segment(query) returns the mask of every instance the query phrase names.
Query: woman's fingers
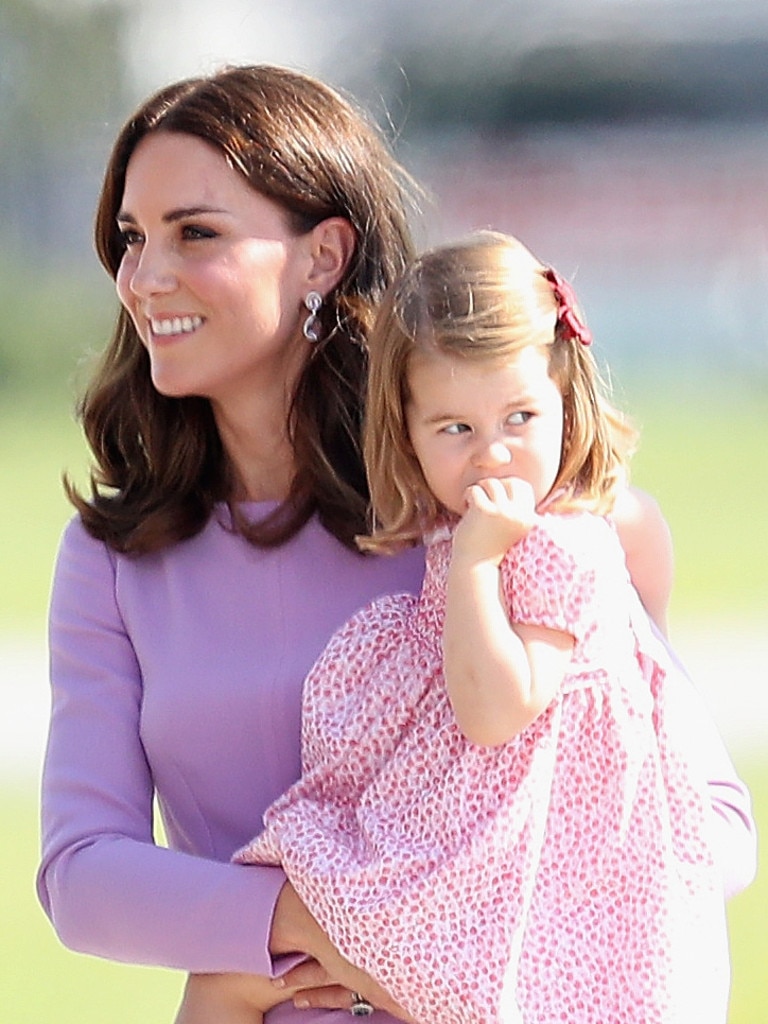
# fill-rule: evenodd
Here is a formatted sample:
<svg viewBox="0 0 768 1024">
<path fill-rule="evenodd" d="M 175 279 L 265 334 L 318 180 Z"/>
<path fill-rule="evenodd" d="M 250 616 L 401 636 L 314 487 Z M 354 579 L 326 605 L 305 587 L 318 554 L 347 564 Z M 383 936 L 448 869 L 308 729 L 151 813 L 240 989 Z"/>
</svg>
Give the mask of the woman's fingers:
<svg viewBox="0 0 768 1024">
<path fill-rule="evenodd" d="M 308 960 L 298 965 L 272 981 L 273 988 L 287 990 L 296 1008 L 350 1009 L 352 1002 L 352 992 L 335 981 L 321 964 L 313 960 Z"/>
<path fill-rule="evenodd" d="M 325 987 L 304 989 L 293 997 L 293 1003 L 298 1008 L 314 1008 L 350 1010 L 353 997 L 350 991 L 338 985 L 330 985 Z"/>
<path fill-rule="evenodd" d="M 281 988 L 318 989 L 330 986 L 339 987 L 320 963 L 315 960 L 308 960 L 300 963 L 278 978 L 273 979 L 272 985 Z"/>
</svg>

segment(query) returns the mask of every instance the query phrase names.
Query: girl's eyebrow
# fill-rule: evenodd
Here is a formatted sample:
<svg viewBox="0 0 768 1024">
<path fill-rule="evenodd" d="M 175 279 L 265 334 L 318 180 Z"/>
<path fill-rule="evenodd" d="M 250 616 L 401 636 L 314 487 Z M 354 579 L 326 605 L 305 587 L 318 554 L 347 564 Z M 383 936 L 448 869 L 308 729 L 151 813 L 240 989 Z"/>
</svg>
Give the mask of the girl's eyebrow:
<svg viewBox="0 0 768 1024">
<path fill-rule="evenodd" d="M 162 218 L 164 223 L 173 223 L 191 217 L 198 216 L 202 214 L 227 214 L 227 210 L 220 208 L 203 205 L 188 207 L 182 207 L 171 210 L 164 214 Z M 116 221 L 133 224 L 138 223 L 131 213 L 125 210 L 120 210 L 117 215 Z"/>
<path fill-rule="evenodd" d="M 535 400 L 525 391 L 514 397 L 505 404 L 502 411 L 504 415 L 518 410 L 522 407 L 535 405 Z M 464 422 L 468 417 L 455 413 L 447 412 L 439 412 L 424 418 L 423 422 L 428 425 L 446 421 Z"/>
<path fill-rule="evenodd" d="M 462 423 L 468 423 L 471 419 L 471 417 L 457 413 L 446 412 L 427 418 L 424 422 L 428 425 L 438 424 L 443 422 Z"/>
</svg>

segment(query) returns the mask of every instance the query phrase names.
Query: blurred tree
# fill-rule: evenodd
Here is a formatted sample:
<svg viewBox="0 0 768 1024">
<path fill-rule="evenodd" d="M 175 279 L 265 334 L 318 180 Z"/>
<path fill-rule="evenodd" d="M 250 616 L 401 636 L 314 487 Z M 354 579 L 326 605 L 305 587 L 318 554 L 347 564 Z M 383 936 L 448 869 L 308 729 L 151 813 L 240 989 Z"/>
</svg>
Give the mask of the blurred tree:
<svg viewBox="0 0 768 1024">
<path fill-rule="evenodd" d="M 126 7 L 110 0 L 94 4 L 31 0 L 0 0 L 0 281 L 0 388 L 7 396 L 12 390 L 57 386 L 71 377 L 77 356 L 89 345 L 97 346 L 106 335 L 105 309 L 111 296 L 108 284 L 99 274 L 91 243 L 91 225 L 97 192 L 115 120 L 122 120 L 127 104 L 121 40 Z"/>
<path fill-rule="evenodd" d="M 428 41 L 408 36 L 394 43 L 382 68 L 391 105 L 408 113 L 403 129 L 410 134 L 438 126 L 452 128 L 469 125 L 503 132 L 536 124 L 633 123 L 653 121 L 712 122 L 764 121 L 768 114 L 768 38 L 715 41 L 624 39 L 607 43 L 576 40 L 546 42 L 524 50 L 510 47 L 510 53 L 472 51 L 469 46 L 453 39 L 437 51 Z"/>
<path fill-rule="evenodd" d="M 126 107 L 121 37 L 126 7 L 115 0 L 94 3 L 45 3 L 40 0 L 0 0 L 0 211 L 0 240 L 6 253 L 11 249 L 26 250 L 39 259 L 56 261 L 89 252 L 89 220 L 114 115 Z"/>
</svg>

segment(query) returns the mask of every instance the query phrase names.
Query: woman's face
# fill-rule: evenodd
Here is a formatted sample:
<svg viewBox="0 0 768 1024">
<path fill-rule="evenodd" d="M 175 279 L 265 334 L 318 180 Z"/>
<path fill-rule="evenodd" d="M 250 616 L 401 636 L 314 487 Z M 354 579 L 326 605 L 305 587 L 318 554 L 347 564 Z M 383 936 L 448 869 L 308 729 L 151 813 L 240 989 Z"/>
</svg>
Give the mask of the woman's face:
<svg viewBox="0 0 768 1024">
<path fill-rule="evenodd" d="M 299 329 L 305 295 L 311 289 L 312 233 L 298 235 L 289 227 L 282 207 L 253 190 L 214 147 L 191 135 L 158 132 L 144 137 L 129 160 L 118 223 L 126 249 L 116 276 L 117 292 L 149 353 L 153 383 L 161 393 L 171 396 L 204 396 L 221 408 L 241 397 L 252 400 L 256 389 L 275 387 L 286 393 L 306 359 L 308 348 Z"/>
</svg>

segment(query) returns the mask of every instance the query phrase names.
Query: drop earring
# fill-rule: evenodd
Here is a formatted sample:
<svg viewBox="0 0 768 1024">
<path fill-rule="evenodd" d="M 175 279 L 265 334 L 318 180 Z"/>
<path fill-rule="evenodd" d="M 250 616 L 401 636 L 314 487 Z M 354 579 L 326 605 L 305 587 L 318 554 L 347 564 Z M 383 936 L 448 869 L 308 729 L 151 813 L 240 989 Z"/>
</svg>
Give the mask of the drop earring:
<svg viewBox="0 0 768 1024">
<path fill-rule="evenodd" d="M 320 339 L 320 321 L 317 315 L 322 305 L 322 297 L 317 291 L 310 291 L 307 295 L 304 301 L 305 306 L 309 311 L 309 315 L 304 322 L 303 327 L 303 334 L 306 339 L 313 343 L 317 343 Z"/>
</svg>

